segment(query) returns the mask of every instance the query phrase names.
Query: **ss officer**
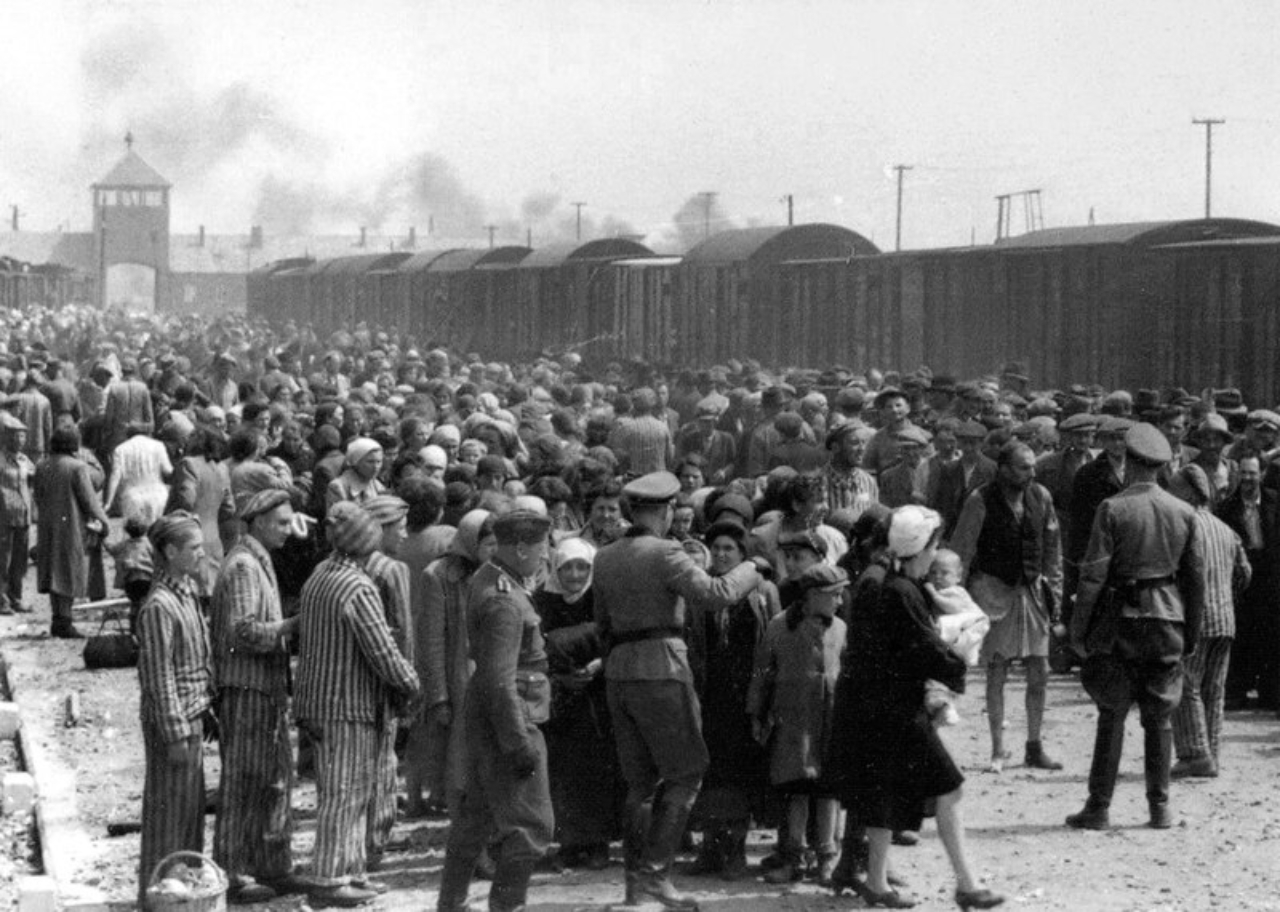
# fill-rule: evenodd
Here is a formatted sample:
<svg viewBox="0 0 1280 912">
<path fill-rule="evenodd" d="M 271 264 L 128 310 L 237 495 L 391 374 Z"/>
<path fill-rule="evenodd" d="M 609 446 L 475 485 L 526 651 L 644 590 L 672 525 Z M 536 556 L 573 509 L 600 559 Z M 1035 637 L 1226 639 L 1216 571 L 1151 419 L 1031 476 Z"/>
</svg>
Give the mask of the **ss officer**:
<svg viewBox="0 0 1280 912">
<path fill-rule="evenodd" d="M 610 649 L 605 668 L 608 701 L 614 728 L 620 765 L 627 787 L 625 850 L 627 903 L 653 899 L 668 908 L 693 912 L 698 903 L 676 891 L 668 875 L 709 760 L 701 729 L 700 712 L 684 641 L 685 601 L 696 601 L 711 609 L 735 604 L 756 587 L 759 577 L 754 565 L 746 562 L 722 577 L 712 578 L 695 564 L 678 542 L 665 538 L 672 520 L 679 481 L 669 472 L 655 472 L 630 482 L 623 491 L 631 509 L 633 525 L 621 539 L 603 548 L 595 559 L 596 620 Z"/>
<path fill-rule="evenodd" d="M 1172 747 L 1172 717 L 1182 695 L 1182 656 L 1194 652 L 1199 629 L 1204 595 L 1203 565 L 1194 544 L 1197 533 L 1194 509 L 1158 486 L 1156 476 L 1173 455 L 1168 441 L 1152 424 L 1138 423 L 1124 434 L 1128 487 L 1099 505 L 1080 572 L 1077 602 L 1071 620 L 1072 644 L 1084 658 L 1081 682 L 1098 707 L 1097 731 L 1089 780 L 1089 796 L 1083 810 L 1065 821 L 1072 828 L 1099 829 L 1109 827 L 1109 810 L 1122 753 L 1125 719 L 1132 704 L 1137 702 L 1144 731 L 1145 777 L 1150 814 L 1149 826 L 1162 830 L 1173 825 L 1168 803 Z"/>
<path fill-rule="evenodd" d="M 490 912 L 509 912 L 523 907 L 535 863 L 546 853 L 553 835 L 554 822 L 548 782 L 546 745 L 539 727 L 549 717 L 550 695 L 544 640 L 530 594 L 530 581 L 546 561 L 550 518 L 527 510 L 516 510 L 500 516 L 493 526 L 498 548 L 493 558 L 476 572 L 470 587 L 468 627 L 471 657 L 476 666 L 466 694 L 467 778 L 457 817 L 450 831 L 437 908 L 439 912 L 457 912 L 467 908 L 467 894 L 474 866 L 486 844 L 494 847 L 495 868 L 489 900 Z"/>
</svg>

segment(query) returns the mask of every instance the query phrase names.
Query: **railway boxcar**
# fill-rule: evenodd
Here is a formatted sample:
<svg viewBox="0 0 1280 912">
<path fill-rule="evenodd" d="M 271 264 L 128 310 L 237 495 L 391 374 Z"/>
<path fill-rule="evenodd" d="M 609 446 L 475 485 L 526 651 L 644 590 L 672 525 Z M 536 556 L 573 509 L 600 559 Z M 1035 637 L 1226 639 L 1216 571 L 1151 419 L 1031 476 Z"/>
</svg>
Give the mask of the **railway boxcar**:
<svg viewBox="0 0 1280 912">
<path fill-rule="evenodd" d="M 394 279 L 383 285 L 379 309 L 384 316 L 382 322 L 387 325 L 394 325 L 416 338 L 422 339 L 427 317 L 426 302 L 426 278 L 429 269 L 434 262 L 457 251 L 447 250 L 429 250 L 415 253 L 396 266 Z"/>
<path fill-rule="evenodd" d="M 511 309 L 502 302 L 514 300 L 516 267 L 532 252 L 527 246 L 510 245 L 486 249 L 455 250 L 437 259 L 428 268 L 423 280 L 421 341 L 428 343 L 444 343 L 463 350 L 489 350 L 489 334 L 498 324 L 497 313 L 508 313 Z"/>
<path fill-rule="evenodd" d="M 720 232 L 689 250 L 679 268 L 676 330 L 677 345 L 670 360 L 688 367 L 736 358 L 755 358 L 766 364 L 808 364 L 810 356 L 796 332 L 781 264 L 788 261 L 869 256 L 880 252 L 870 241 L 845 227 L 823 224 L 747 228 Z"/>
<path fill-rule="evenodd" d="M 616 260 L 602 267 L 600 279 L 591 284 L 591 302 L 588 314 L 587 341 L 580 349 L 581 354 L 598 362 L 623 359 L 637 355 L 656 365 L 667 363 L 676 347 L 676 293 L 681 257 L 652 256 Z"/>
<path fill-rule="evenodd" d="M 520 263 L 516 276 L 517 292 L 513 310 L 496 314 L 494 328 L 502 342 L 498 349 L 502 357 L 526 356 L 544 349 L 562 351 L 580 347 L 591 339 L 591 289 L 604 278 L 603 267 L 619 258 L 652 255 L 652 250 L 637 242 L 622 237 L 548 246 L 534 251 Z"/>
</svg>

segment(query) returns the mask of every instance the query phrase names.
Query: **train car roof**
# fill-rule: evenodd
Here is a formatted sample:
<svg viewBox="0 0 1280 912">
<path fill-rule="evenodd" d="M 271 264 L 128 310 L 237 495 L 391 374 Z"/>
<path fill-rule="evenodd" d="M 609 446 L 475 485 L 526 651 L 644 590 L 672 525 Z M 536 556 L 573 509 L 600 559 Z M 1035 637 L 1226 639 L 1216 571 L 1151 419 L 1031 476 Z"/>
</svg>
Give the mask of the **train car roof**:
<svg viewBox="0 0 1280 912">
<path fill-rule="evenodd" d="M 358 255 L 342 257 L 329 261 L 324 271 L 328 275 L 341 274 L 361 274 L 377 270 L 381 270 L 393 267 L 410 257 L 408 252 L 389 252 L 380 254 Z"/>
<path fill-rule="evenodd" d="M 875 254 L 880 252 L 874 244 L 860 234 L 842 226 L 815 223 L 795 226 L 775 226 L 735 229 L 719 232 L 691 248 L 684 258 L 685 265 L 704 266 L 722 265 L 747 261 L 760 265 L 800 259 L 840 258 L 854 255 Z"/>
<path fill-rule="evenodd" d="M 1199 219 L 1193 220 L 1129 223 L 1044 229 L 997 241 L 994 247 L 1005 250 L 1051 248 L 1077 246 L 1120 245 L 1150 247 L 1195 241 L 1222 240 L 1280 235 L 1280 226 L 1245 219 Z"/>
<path fill-rule="evenodd" d="M 409 272 L 426 271 L 439 259 L 457 251 L 456 249 L 445 248 L 439 249 L 419 251 L 397 265 L 396 269 L 400 272 Z"/>
<path fill-rule="evenodd" d="M 625 257 L 648 256 L 653 254 L 653 250 L 638 242 L 624 238 L 608 238 L 589 241 L 585 243 L 569 242 L 551 245 L 535 250 L 520 262 L 520 268 L 555 268 L 568 261 L 583 260 L 616 259 Z"/>
</svg>

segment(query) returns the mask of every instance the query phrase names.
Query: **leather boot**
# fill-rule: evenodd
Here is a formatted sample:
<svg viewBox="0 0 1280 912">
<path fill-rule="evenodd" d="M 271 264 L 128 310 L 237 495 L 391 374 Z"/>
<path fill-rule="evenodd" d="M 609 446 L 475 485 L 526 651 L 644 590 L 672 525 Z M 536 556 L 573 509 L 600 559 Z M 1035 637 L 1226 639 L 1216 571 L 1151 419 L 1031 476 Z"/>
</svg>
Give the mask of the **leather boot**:
<svg viewBox="0 0 1280 912">
<path fill-rule="evenodd" d="M 1089 804 L 1106 808 L 1111 805 L 1123 750 L 1125 715 L 1108 708 L 1099 708 L 1094 750 L 1088 782 L 1089 792 Z"/>
<path fill-rule="evenodd" d="M 469 853 L 446 851 L 437 903 L 437 912 L 468 912 L 468 894 L 476 859 Z"/>
<path fill-rule="evenodd" d="M 510 861 L 504 858 L 497 865 L 489 897 L 489 912 L 515 912 L 524 907 L 530 882 L 536 862 L 532 860 L 522 859 Z"/>
<path fill-rule="evenodd" d="M 660 800 L 654 807 L 643 859 L 635 889 L 639 900 L 651 899 L 676 912 L 698 912 L 699 906 L 693 898 L 680 893 L 671 882 L 669 875 L 672 863 L 684 834 L 690 810 L 696 797 L 696 790 L 681 786 L 667 786 Z"/>
<path fill-rule="evenodd" d="M 736 824 L 721 835 L 721 858 L 722 864 L 721 875 L 724 880 L 739 880 L 748 876 L 749 872 L 745 849 L 749 826 L 745 824 Z"/>
<path fill-rule="evenodd" d="M 1172 816 L 1169 807 L 1169 791 L 1173 742 L 1172 728 L 1152 726 L 1144 728 L 1144 771 L 1150 815 L 1149 827 L 1163 830 L 1172 826 Z"/>
<path fill-rule="evenodd" d="M 645 802 L 631 810 L 624 835 L 623 846 L 625 877 L 625 905 L 635 905 L 641 902 L 637 887 L 644 860 L 645 848 L 652 819 L 652 802 Z"/>
</svg>

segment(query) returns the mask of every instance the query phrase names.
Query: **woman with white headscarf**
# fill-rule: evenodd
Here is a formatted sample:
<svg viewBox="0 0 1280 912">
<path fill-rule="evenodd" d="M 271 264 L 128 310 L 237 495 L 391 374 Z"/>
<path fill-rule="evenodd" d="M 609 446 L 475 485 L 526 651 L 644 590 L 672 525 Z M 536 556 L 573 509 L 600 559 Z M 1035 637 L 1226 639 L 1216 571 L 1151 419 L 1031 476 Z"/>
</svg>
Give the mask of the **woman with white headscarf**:
<svg viewBox="0 0 1280 912">
<path fill-rule="evenodd" d="M 845 707 L 840 707 L 827 768 L 842 802 L 866 829 L 869 845 L 867 880 L 836 884 L 853 888 L 869 907 L 910 908 L 915 901 L 891 888 L 888 882 L 888 856 L 893 831 L 918 831 L 927 801 L 935 799 L 938 830 L 957 879 L 955 899 L 961 910 L 993 908 L 1005 898 L 979 886 L 968 866 L 959 807 L 963 777 L 931 723 L 924 705 L 924 683 L 932 678 L 962 692 L 966 665 L 940 639 L 932 623 L 929 596 L 922 585 L 937 553 L 942 521 L 938 512 L 912 504 L 891 512 L 888 527 L 888 550 L 892 563 L 877 596 L 856 602 L 851 611 L 846 659 L 851 678 Z"/>
<path fill-rule="evenodd" d="M 560 849 L 558 859 L 563 866 L 599 870 L 609 863 L 609 842 L 618 835 L 620 788 L 602 671 L 605 651 L 594 620 L 593 563 L 597 548 L 581 538 L 565 538 L 552 554 L 552 570 L 543 588 L 534 595 L 534 603 L 542 622 L 553 683 L 552 719 L 544 729 L 547 737 L 550 787 Z"/>
<path fill-rule="evenodd" d="M 330 509 L 336 502 L 351 501 L 361 504 L 386 492 L 386 486 L 378 479 L 384 459 L 384 452 L 382 446 L 369 437 L 355 437 L 347 445 L 344 471 L 330 483 L 326 493 L 326 509 Z"/>
</svg>

